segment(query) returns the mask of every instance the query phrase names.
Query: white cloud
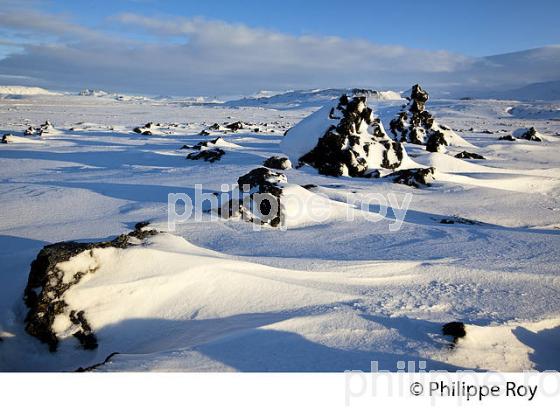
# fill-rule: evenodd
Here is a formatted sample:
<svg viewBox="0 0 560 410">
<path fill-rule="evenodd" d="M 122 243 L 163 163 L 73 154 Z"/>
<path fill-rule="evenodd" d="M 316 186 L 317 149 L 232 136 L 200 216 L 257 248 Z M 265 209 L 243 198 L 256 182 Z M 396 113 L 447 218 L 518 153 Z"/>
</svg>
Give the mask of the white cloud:
<svg viewBox="0 0 560 410">
<path fill-rule="evenodd" d="M 15 52 L 0 61 L 0 74 L 25 76 L 42 79 L 36 85 L 54 88 L 74 88 L 91 87 L 133 92 L 182 95 L 250 92 L 260 89 L 369 86 L 376 87 L 392 86 L 404 87 L 418 81 L 433 85 L 463 81 L 479 84 L 478 71 L 493 75 L 504 67 L 444 51 L 417 50 L 396 45 L 379 45 L 366 40 L 311 36 L 295 36 L 237 24 L 193 18 L 147 17 L 129 13 L 111 17 L 104 31 L 94 30 L 70 22 L 63 16 L 20 12 L 0 14 L 0 26 L 14 35 L 31 36 L 42 40 L 21 45 L 23 51 Z"/>
</svg>

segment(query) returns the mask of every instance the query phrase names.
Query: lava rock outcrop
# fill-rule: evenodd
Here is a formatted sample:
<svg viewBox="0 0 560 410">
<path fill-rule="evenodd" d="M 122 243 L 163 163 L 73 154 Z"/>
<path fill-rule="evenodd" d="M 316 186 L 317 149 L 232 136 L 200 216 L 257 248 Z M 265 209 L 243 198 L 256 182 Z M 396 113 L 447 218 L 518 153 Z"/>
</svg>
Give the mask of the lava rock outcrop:
<svg viewBox="0 0 560 410">
<path fill-rule="evenodd" d="M 304 120 L 308 123 L 315 122 L 319 124 L 315 131 L 319 135 L 302 135 L 301 137 L 310 138 L 315 137 L 316 144 L 311 150 L 298 157 L 298 166 L 309 165 L 317 169 L 321 175 L 335 176 L 367 177 L 380 168 L 394 170 L 400 166 L 405 156 L 404 149 L 400 143 L 391 140 L 387 135 L 379 119 L 374 116 L 371 108 L 367 106 L 366 96 L 359 96 L 351 98 L 343 95 L 339 100 L 337 105 L 330 108 L 328 112 L 321 110 Z M 298 130 L 299 124 L 288 131 L 285 141 L 298 134 L 306 134 L 307 123 Z"/>
<path fill-rule="evenodd" d="M 470 145 L 448 127 L 440 124 L 436 122 L 432 114 L 425 109 L 430 95 L 417 84 L 412 87 L 410 97 L 407 96 L 408 102 L 394 119 L 390 123 L 390 130 L 394 138 L 398 141 L 422 145 L 426 145 L 427 150 L 431 152 L 445 152 L 445 147 L 449 145 Z"/>
<path fill-rule="evenodd" d="M 238 197 L 231 199 L 227 204 L 223 204 L 219 212 L 222 217 L 241 216 L 244 220 L 260 224 L 264 224 L 276 227 L 281 224 L 283 216 L 281 210 L 281 198 L 283 191 L 283 184 L 287 183 L 287 179 L 284 174 L 276 172 L 264 167 L 260 167 L 252 170 L 248 173 L 238 178 L 237 184 L 239 188 Z"/>
<path fill-rule="evenodd" d="M 47 344 L 51 352 L 56 351 L 59 343 L 58 337 L 53 329 L 55 318 L 59 315 L 66 315 L 75 328 L 73 336 L 77 338 L 84 349 L 96 349 L 97 341 L 92 329 L 87 321 L 85 312 L 73 310 L 69 311 L 68 306 L 64 299 L 64 295 L 70 288 L 79 283 L 84 276 L 94 273 L 99 267 L 94 267 L 84 271 L 79 271 L 70 275 L 60 268 L 59 264 L 67 261 L 87 251 L 92 257 L 95 249 L 112 247 L 117 248 L 125 248 L 131 245 L 132 239 L 141 240 L 157 233 L 157 231 L 145 229 L 147 223 L 139 223 L 131 233 L 121 235 L 110 241 L 85 243 L 73 242 L 61 242 L 45 246 L 38 254 L 36 258 L 32 263 L 26 287 L 24 291 L 24 301 L 28 309 L 25 321 L 25 330 L 32 336 Z"/>
</svg>

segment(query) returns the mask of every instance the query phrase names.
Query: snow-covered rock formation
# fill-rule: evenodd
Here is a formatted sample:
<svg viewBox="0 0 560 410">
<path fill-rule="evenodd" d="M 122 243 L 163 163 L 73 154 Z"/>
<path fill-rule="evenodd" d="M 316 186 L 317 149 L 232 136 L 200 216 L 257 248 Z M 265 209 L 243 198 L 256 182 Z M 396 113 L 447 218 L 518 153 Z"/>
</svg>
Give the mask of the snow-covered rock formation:
<svg viewBox="0 0 560 410">
<path fill-rule="evenodd" d="M 329 104 L 307 117 L 287 132 L 281 144 L 281 148 L 297 166 L 309 165 L 317 169 L 321 174 L 335 176 L 367 177 L 379 174 L 379 169 L 394 170 L 402 166 L 411 167 L 415 164 L 409 159 L 404 148 L 401 143 L 391 140 L 387 135 L 379 119 L 374 116 L 371 108 L 367 106 L 367 100 L 365 96 L 348 97 L 344 95 L 334 104 Z"/>
<path fill-rule="evenodd" d="M 37 127 L 30 126 L 24 131 L 24 135 L 26 136 L 37 135 L 42 136 L 45 134 L 57 134 L 59 130 L 56 130 L 53 124 L 48 120 L 45 121 L 45 122 Z"/>
<path fill-rule="evenodd" d="M 534 127 L 530 127 L 528 128 L 519 128 L 515 130 L 512 132 L 512 136 L 519 139 L 524 139 L 530 141 L 534 141 L 541 142 L 547 139 L 546 138 L 546 137 L 535 129 Z"/>
<path fill-rule="evenodd" d="M 119 236 L 111 241 L 87 243 L 69 242 L 61 242 L 45 246 L 39 253 L 32 263 L 26 287 L 24 293 L 24 301 L 29 310 L 25 319 L 27 332 L 48 345 L 50 351 L 57 351 L 59 340 L 57 334 L 63 331 L 67 331 L 78 340 L 84 349 L 95 349 L 97 345 L 97 340 L 86 318 L 87 312 L 69 309 L 64 297 L 66 292 L 81 281 L 83 277 L 96 271 L 99 267 L 96 254 L 100 250 L 106 248 L 118 248 L 123 249 L 139 243 L 147 237 L 156 234 L 155 230 L 146 230 L 147 223 L 139 223 L 131 233 Z"/>
<path fill-rule="evenodd" d="M 432 114 L 425 109 L 429 96 L 427 92 L 422 89 L 420 85 L 416 84 L 411 89 L 410 97 L 407 97 L 409 103 L 404 105 L 402 111 L 390 123 L 390 129 L 392 134 L 397 141 L 423 145 L 426 145 L 426 149 L 431 152 L 445 152 L 445 146 L 451 145 L 460 146 L 472 146 L 447 126 L 437 123 Z"/>
<path fill-rule="evenodd" d="M 238 189 L 232 191 L 231 199 L 226 203 L 222 203 L 217 212 L 222 218 L 239 217 L 248 222 L 273 227 L 292 227 L 311 224 L 320 223 L 329 218 L 339 216 L 346 212 L 347 205 L 334 202 L 325 197 L 312 192 L 297 184 L 288 183 L 287 177 L 283 173 L 274 171 L 264 167 L 259 167 L 238 178 Z"/>
</svg>

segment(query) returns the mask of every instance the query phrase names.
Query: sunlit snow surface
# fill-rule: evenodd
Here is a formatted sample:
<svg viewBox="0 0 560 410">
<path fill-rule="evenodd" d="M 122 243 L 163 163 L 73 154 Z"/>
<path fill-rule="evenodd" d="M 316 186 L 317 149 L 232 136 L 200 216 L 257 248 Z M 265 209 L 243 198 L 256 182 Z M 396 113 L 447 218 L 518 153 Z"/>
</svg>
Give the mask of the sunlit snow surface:
<svg viewBox="0 0 560 410">
<path fill-rule="evenodd" d="M 68 272 L 86 265 L 100 267 L 66 294 L 71 308 L 84 310 L 99 339 L 99 348 L 93 352 L 81 351 L 62 320 L 55 323 L 61 345 L 55 354 L 22 330 L 26 311 L 22 298 L 30 263 L 44 244 L 67 240 L 103 240 L 131 230 L 135 222 L 151 220 L 157 229 L 167 230 L 167 194 L 174 191 L 192 194 L 199 183 L 205 193 L 220 192 L 221 184 L 231 184 L 272 155 L 280 155 L 279 143 L 285 130 L 319 107 L 274 110 L 264 107 L 191 106 L 177 101 L 130 100 L 69 96 L 29 96 L 0 100 L 0 132 L 21 136 L 24 129 L 50 120 L 56 129 L 48 135 L 26 137 L 43 142 L 39 145 L 19 138 L 0 146 L 1 179 L 0 200 L 0 370 L 72 370 L 101 362 L 112 352 L 120 352 L 99 371 L 316 371 L 369 370 L 371 361 L 378 361 L 380 369 L 397 370 L 397 360 L 426 360 L 428 369 L 559 370 L 560 308 L 560 128 L 557 105 L 507 101 L 431 101 L 426 108 L 475 147 L 467 149 L 485 156 L 486 160 L 463 160 L 452 157 L 463 149 L 450 146 L 447 154 L 427 153 L 421 146 L 405 145 L 415 163 L 436 167 L 436 181 L 431 188 L 415 189 L 379 180 L 323 177 L 308 167 L 284 171 L 290 183 L 318 185 L 314 192 L 328 197 L 336 212 L 318 224 L 303 218 L 285 231 L 266 227 L 255 232 L 252 224 L 236 219 L 183 223 L 173 232 L 153 237 L 143 246 L 95 251 L 91 260 L 78 259 L 67 263 Z M 349 220 L 342 215 L 348 201 L 358 205 L 373 193 L 394 194 L 400 205 L 407 192 L 414 195 L 400 231 L 390 231 L 396 215 L 390 210 L 381 221 Z M 187 151 L 178 148 L 221 135 L 229 143 L 220 162 L 186 161 Z M 253 122 L 262 130 L 201 136 L 197 133 L 211 124 L 237 121 Z M 441 325 L 454 319 L 467 323 L 467 335 L 453 350 L 440 334 Z M 548 138 L 546 142 L 499 141 L 497 137 L 531 125 Z M 385 125 L 399 109 L 401 101 L 370 101 Z M 131 129 L 151 121 L 163 124 L 150 135 L 134 134 Z M 482 222 L 478 225 L 440 224 L 439 220 L 456 216 Z M 363 207 L 362 213 L 376 213 L 378 207 Z"/>
</svg>

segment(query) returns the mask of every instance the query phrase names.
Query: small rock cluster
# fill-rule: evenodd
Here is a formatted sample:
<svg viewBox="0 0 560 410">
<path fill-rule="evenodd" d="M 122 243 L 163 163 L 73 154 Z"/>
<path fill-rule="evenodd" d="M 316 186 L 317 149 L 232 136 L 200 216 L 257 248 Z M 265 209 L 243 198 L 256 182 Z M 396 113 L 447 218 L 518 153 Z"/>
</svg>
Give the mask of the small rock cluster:
<svg viewBox="0 0 560 410">
<path fill-rule="evenodd" d="M 212 163 L 220 160 L 223 155 L 226 154 L 224 150 L 218 147 L 221 143 L 225 143 L 224 139 L 220 137 L 211 140 L 203 141 L 199 142 L 193 146 L 183 145 L 180 149 L 191 149 L 199 151 L 188 154 L 186 158 L 192 160 L 203 160 Z"/>
<path fill-rule="evenodd" d="M 237 121 L 223 125 L 218 124 L 220 123 L 215 123 L 209 126 L 207 130 L 218 131 L 222 131 L 226 132 L 228 131 L 232 132 L 236 132 L 243 129 L 251 129 L 253 126 L 253 124 L 247 123 L 240 121 Z M 208 131 L 204 130 L 200 133 L 203 135 L 202 133 L 203 132 L 207 135 L 209 135 Z"/>
<path fill-rule="evenodd" d="M 70 242 L 61 242 L 45 246 L 38 254 L 36 259 L 32 262 L 27 284 L 24 293 L 24 300 L 27 307 L 29 309 L 25 319 L 27 332 L 48 345 L 50 351 L 56 351 L 59 341 L 52 327 L 56 317 L 60 315 L 68 315 L 69 320 L 75 327 L 74 337 L 76 337 L 84 349 L 96 349 L 97 341 L 92 329 L 88 322 L 84 311 L 68 311 L 68 306 L 64 299 L 64 295 L 70 288 L 78 283 L 86 275 L 93 273 L 96 269 L 85 272 L 77 272 L 71 278 L 65 277 L 65 272 L 58 267 L 59 263 L 67 261 L 84 252 L 89 252 L 92 256 L 95 249 L 111 247 L 124 248 L 131 246 L 129 239 L 142 240 L 157 233 L 157 231 L 144 229 L 148 223 L 139 223 L 131 233 L 121 235 L 111 241 L 86 243 Z"/>
<path fill-rule="evenodd" d="M 152 122 L 148 122 L 150 123 L 146 123 L 144 126 L 140 127 L 135 127 L 133 130 L 133 132 L 144 135 L 153 135 L 153 133 L 152 131 L 155 126 L 156 125 Z"/>
<path fill-rule="evenodd" d="M 43 134 L 47 134 L 53 131 L 54 127 L 50 121 L 46 119 L 45 123 L 42 124 L 37 127 L 30 126 L 24 131 L 24 135 L 26 136 L 37 135 L 42 136 Z"/>
</svg>

